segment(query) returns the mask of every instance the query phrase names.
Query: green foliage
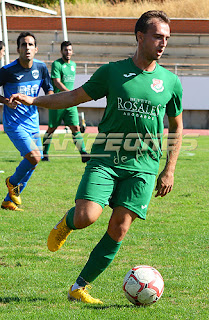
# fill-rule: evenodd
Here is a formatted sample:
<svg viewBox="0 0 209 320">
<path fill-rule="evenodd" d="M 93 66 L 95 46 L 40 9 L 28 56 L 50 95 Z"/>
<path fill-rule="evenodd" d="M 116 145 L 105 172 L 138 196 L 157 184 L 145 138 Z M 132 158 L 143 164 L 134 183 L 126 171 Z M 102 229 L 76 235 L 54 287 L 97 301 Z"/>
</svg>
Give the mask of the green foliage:
<svg viewBox="0 0 209 320">
<path fill-rule="evenodd" d="M 189 150 L 188 146 L 196 144 L 188 144 L 188 136 L 180 155 L 176 171 L 174 190 L 164 198 L 154 198 L 154 193 L 150 204 L 146 221 L 137 220 L 132 225 L 115 259 L 105 272 L 93 282 L 92 295 L 104 301 L 104 306 L 91 306 L 80 303 L 68 303 L 67 298 L 67 292 L 70 286 L 74 282 L 85 263 L 90 252 L 105 232 L 112 211 L 107 207 L 97 222 L 86 229 L 74 231 L 64 246 L 57 253 L 52 253 L 47 250 L 46 243 L 49 232 L 69 208 L 73 206 L 75 193 L 85 166 L 81 161 L 69 135 L 69 142 L 66 149 L 62 135 L 53 138 L 59 140 L 51 146 L 50 154 L 54 155 L 49 163 L 43 162 L 38 165 L 29 183 L 22 196 L 24 212 L 16 212 L 0 210 L 0 309 L 1 319 L 8 320 L 37 320 L 41 319 L 60 320 L 106 319 L 125 320 L 139 319 L 144 320 L 208 320 L 208 288 L 209 268 L 208 245 L 208 213 L 209 201 L 208 197 L 209 183 L 208 175 L 209 169 L 208 157 L 209 153 L 209 137 L 192 138 L 198 144 L 195 149 Z M 155 305 L 145 308 L 139 308 L 130 304 L 123 294 L 122 287 L 123 278 L 128 270 L 136 264 L 150 264 L 159 270 L 165 280 L 165 288 L 162 298 Z M 5 178 L 13 173 L 21 158 L 5 134 L 0 131 L 0 172 L 0 187 L 2 200 L 6 193 Z M 165 154 L 161 163 L 161 169 L 165 164 Z M 78 157 L 66 157 L 70 154 Z"/>
</svg>

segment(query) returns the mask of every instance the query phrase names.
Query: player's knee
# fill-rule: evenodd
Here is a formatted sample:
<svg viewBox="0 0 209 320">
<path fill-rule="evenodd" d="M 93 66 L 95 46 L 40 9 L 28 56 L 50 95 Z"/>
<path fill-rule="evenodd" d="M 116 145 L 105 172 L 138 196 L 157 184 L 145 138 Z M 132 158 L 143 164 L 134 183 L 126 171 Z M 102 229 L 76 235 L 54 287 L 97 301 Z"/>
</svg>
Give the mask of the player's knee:
<svg viewBox="0 0 209 320">
<path fill-rule="evenodd" d="M 37 152 L 32 152 L 28 154 L 24 157 L 33 165 L 36 166 L 38 164 L 41 159 L 41 154 Z"/>
<path fill-rule="evenodd" d="M 125 236 L 129 229 L 129 227 L 128 225 L 120 224 L 112 224 L 110 223 L 108 227 L 108 229 L 107 231 L 111 238 L 116 241 L 119 242 L 123 240 Z"/>
<path fill-rule="evenodd" d="M 41 160 L 41 156 L 39 157 L 33 157 L 29 160 L 32 165 L 36 166 L 39 162 Z"/>
<path fill-rule="evenodd" d="M 79 199 L 79 200 L 76 201 L 75 213 L 74 218 L 74 224 L 76 228 L 81 229 L 87 227 L 95 222 L 98 218 L 102 212 L 102 207 L 96 203 L 95 203 L 91 201 Z"/>
<path fill-rule="evenodd" d="M 76 212 L 74 218 L 74 224 L 77 229 L 80 229 L 85 228 L 89 226 L 94 223 L 97 219 L 96 217 L 91 215 L 92 214 L 83 210 Z"/>
<path fill-rule="evenodd" d="M 37 157 L 35 157 L 34 161 L 34 165 L 36 165 L 40 162 L 41 158 L 41 155 Z"/>
<path fill-rule="evenodd" d="M 69 126 L 73 134 L 74 133 L 79 132 L 80 131 L 80 127 L 79 126 L 75 126 L 71 125 Z"/>
</svg>

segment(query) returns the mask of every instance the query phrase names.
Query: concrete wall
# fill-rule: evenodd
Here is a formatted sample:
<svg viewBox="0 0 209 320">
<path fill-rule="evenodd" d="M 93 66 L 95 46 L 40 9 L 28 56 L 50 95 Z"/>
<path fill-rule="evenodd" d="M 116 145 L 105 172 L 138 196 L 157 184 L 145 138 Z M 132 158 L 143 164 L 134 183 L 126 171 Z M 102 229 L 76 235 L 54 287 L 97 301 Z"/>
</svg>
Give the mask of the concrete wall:
<svg viewBox="0 0 209 320">
<path fill-rule="evenodd" d="M 183 115 L 184 128 L 187 129 L 209 129 L 209 111 L 207 110 L 184 110 Z M 85 116 L 86 124 L 89 126 L 98 126 L 99 123 L 102 118 L 104 112 L 104 108 L 89 108 L 81 107 L 77 109 L 80 111 L 78 112 L 84 112 Z M 40 108 L 39 110 L 40 114 L 40 120 L 41 124 L 47 124 L 48 122 L 48 111 L 45 109 Z M 165 116 L 164 122 L 166 129 L 168 126 L 168 121 L 167 116 Z"/>
<path fill-rule="evenodd" d="M 183 103 L 184 113 L 183 111 L 184 127 L 186 129 L 209 129 L 209 89 L 208 91 L 209 83 L 209 77 L 185 77 L 181 76 L 180 78 L 183 88 Z M 90 126 L 97 126 L 102 118 L 106 104 L 106 98 L 103 98 L 96 101 L 90 101 L 86 103 L 82 104 L 78 107 L 79 112 L 84 112 L 85 116 L 86 124 Z M 48 124 L 48 110 L 39 107 L 40 119 L 40 124 Z M 90 78 L 90 75 L 80 75 L 80 74 L 76 76 L 75 87 L 79 87 Z M 2 109 L 0 106 L 0 124 L 2 120 Z M 165 128 L 169 125 L 166 117 L 165 116 Z"/>
<path fill-rule="evenodd" d="M 70 17 L 66 17 L 67 29 L 77 31 L 85 31 L 108 32 L 129 32 L 133 33 L 137 19 L 137 18 L 126 17 L 122 18 L 104 17 Z M 62 30 L 62 24 L 61 17 L 42 16 L 7 16 L 8 31 L 9 30 Z M 171 18 L 171 33 L 205 34 L 209 34 L 209 19 L 185 19 Z"/>
</svg>

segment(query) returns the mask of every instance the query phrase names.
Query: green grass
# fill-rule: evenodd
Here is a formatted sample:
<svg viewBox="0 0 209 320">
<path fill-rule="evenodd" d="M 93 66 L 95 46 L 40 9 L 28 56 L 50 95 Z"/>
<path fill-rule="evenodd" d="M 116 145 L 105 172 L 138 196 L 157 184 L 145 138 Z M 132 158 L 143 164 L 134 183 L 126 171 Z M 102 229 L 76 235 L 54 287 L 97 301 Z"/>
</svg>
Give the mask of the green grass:
<svg viewBox="0 0 209 320">
<path fill-rule="evenodd" d="M 74 196 L 85 166 L 78 157 L 53 157 L 49 163 L 43 162 L 39 164 L 22 196 L 24 212 L 16 212 L 0 210 L 0 319 L 8 320 L 15 319 L 79 320 L 87 319 L 91 320 L 112 319 L 118 320 L 125 319 L 156 320 L 180 319 L 184 320 L 188 319 L 201 320 L 208 319 L 209 314 L 208 301 L 208 281 L 209 277 L 208 252 L 209 244 L 208 212 L 209 202 L 208 198 L 209 182 L 208 176 L 209 168 L 209 137 L 196 137 L 197 145 L 196 150 L 183 150 L 180 155 L 175 176 L 175 186 L 173 191 L 164 198 L 154 198 L 154 193 L 150 204 L 146 221 L 137 220 L 132 226 L 123 242 L 122 246 L 114 261 L 104 273 L 94 281 L 92 291 L 92 295 L 104 301 L 104 306 L 91 306 L 79 303 L 68 303 L 67 298 L 67 290 L 77 277 L 91 250 L 106 231 L 108 221 L 112 211 L 107 207 L 98 221 L 87 229 L 73 232 L 63 248 L 55 253 L 47 251 L 46 240 L 51 229 L 74 203 Z M 123 278 L 129 269 L 138 264 L 150 264 L 159 270 L 165 280 L 165 289 L 162 297 L 159 302 L 152 306 L 145 308 L 138 308 L 129 303 L 123 294 L 122 287 Z M 0 189 L 2 201 L 6 193 L 5 178 L 13 173 L 21 158 L 5 134 L 0 132 L 0 170 L 5 172 L 0 174 Z M 53 145 L 50 150 L 51 154 L 77 154 L 70 140 L 66 151 L 55 151 Z M 184 143 L 184 149 L 189 149 L 189 143 Z M 165 162 L 165 155 L 161 162 L 161 169 Z"/>
</svg>

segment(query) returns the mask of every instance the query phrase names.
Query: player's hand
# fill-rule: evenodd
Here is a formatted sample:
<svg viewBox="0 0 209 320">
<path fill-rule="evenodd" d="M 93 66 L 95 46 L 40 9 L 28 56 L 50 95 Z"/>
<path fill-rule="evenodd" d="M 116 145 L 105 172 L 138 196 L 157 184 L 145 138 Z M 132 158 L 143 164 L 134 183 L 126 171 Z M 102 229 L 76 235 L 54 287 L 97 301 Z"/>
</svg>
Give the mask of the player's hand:
<svg viewBox="0 0 209 320">
<path fill-rule="evenodd" d="M 21 103 L 28 106 L 33 105 L 34 97 L 27 96 L 23 94 L 19 93 L 18 93 L 11 95 L 11 96 L 9 100 L 9 103 L 17 106 L 17 105 Z"/>
<path fill-rule="evenodd" d="M 156 188 L 155 189 L 157 192 L 155 196 L 156 197 L 160 196 L 163 197 L 168 194 L 172 190 L 174 182 L 174 176 L 173 172 L 168 172 L 170 171 L 163 170 L 160 174 L 157 180 Z"/>
<path fill-rule="evenodd" d="M 8 107 L 12 109 L 16 109 L 17 105 L 18 104 L 14 101 L 10 101 L 10 99 L 6 98 L 5 97 L 5 101 L 4 104 L 8 106 Z"/>
</svg>

